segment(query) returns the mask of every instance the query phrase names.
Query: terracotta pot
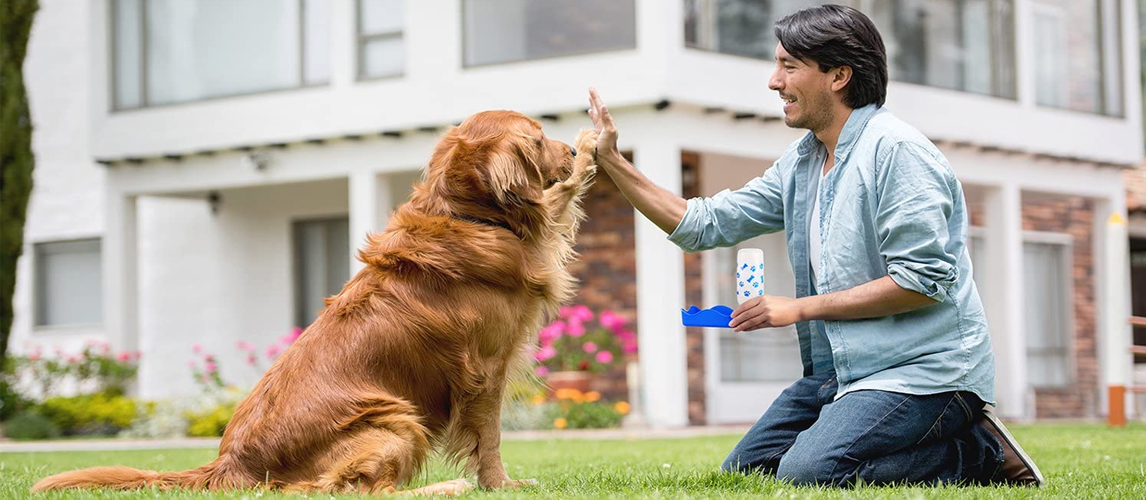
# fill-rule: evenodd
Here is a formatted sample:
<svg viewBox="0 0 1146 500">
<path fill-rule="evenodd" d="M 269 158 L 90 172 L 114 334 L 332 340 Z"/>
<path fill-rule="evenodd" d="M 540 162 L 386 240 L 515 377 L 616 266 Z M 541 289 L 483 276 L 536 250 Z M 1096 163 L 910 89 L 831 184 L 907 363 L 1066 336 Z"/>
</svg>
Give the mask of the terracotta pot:
<svg viewBox="0 0 1146 500">
<path fill-rule="evenodd" d="M 545 377 L 549 388 L 548 397 L 553 398 L 556 391 L 560 389 L 574 389 L 583 393 L 590 391 L 595 375 L 586 371 L 562 371 L 560 372 L 552 372 Z"/>
</svg>

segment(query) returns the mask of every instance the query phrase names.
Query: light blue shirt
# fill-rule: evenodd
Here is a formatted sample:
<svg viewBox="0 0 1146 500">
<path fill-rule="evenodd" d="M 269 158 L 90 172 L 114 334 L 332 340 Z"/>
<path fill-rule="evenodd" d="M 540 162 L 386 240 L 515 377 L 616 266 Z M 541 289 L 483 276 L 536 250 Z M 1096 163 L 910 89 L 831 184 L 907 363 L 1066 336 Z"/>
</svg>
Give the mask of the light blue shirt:
<svg viewBox="0 0 1146 500">
<path fill-rule="evenodd" d="M 973 392 L 986 402 L 993 402 L 994 360 L 984 310 L 972 276 L 972 266 L 967 247 L 968 218 L 962 188 L 947 160 L 923 134 L 882 108 L 871 105 L 853 110 L 841 133 L 835 152 L 835 163 L 820 187 L 817 169 L 822 167 L 826 150 L 812 132 L 790 146 L 771 168 L 736 191 L 725 190 L 709 198 L 690 198 L 685 215 L 668 239 L 689 252 L 733 245 L 758 235 L 784 230 L 798 297 L 846 290 L 889 275 L 900 287 L 929 296 L 935 303 L 904 314 L 859 320 L 797 322 L 797 326 L 805 376 L 835 369 L 839 385 L 837 398 L 852 391 L 872 389 L 919 395 L 958 390 Z M 809 262 L 809 232 L 811 222 L 819 225 L 822 251 L 814 284 Z M 820 196 L 820 220 L 809 220 L 817 189 Z"/>
</svg>

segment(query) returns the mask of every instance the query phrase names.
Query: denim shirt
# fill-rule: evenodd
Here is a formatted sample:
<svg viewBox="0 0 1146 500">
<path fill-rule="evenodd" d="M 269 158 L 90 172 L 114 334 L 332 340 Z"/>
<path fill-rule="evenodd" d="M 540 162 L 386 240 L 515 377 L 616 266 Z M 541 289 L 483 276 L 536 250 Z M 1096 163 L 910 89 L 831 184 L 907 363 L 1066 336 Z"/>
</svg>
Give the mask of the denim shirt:
<svg viewBox="0 0 1146 500">
<path fill-rule="evenodd" d="M 852 391 L 872 389 L 919 395 L 958 390 L 973 392 L 986 402 L 993 402 L 994 360 L 984 310 L 974 282 L 967 246 L 968 219 L 962 188 L 947 160 L 923 134 L 879 106 L 871 105 L 853 110 L 841 133 L 835 152 L 835 165 L 817 187 L 826 149 L 812 132 L 790 146 L 772 167 L 737 191 L 725 190 L 709 198 L 688 199 L 687 212 L 668 239 L 689 252 L 733 245 L 761 234 L 784 230 L 798 297 L 843 291 L 889 275 L 901 287 L 930 297 L 934 303 L 910 312 L 871 319 L 797 322 L 797 329 L 805 376 L 835 370 L 839 386 L 838 398 Z M 811 277 L 808 242 L 810 223 L 819 224 L 821 237 L 820 276 Z M 810 211 L 818 188 L 820 196 L 820 220 L 811 221 Z"/>
</svg>

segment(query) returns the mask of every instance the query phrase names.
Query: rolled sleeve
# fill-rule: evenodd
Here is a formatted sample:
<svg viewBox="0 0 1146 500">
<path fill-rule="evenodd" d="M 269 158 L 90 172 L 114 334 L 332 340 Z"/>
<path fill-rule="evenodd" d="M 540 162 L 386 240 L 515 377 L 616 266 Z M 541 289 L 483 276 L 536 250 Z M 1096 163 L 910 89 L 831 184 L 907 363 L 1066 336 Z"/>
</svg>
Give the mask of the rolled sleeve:
<svg viewBox="0 0 1146 500">
<path fill-rule="evenodd" d="M 734 191 L 726 189 L 709 198 L 694 198 L 687 200 L 687 209 L 681 221 L 667 239 L 687 252 L 694 252 L 717 247 L 728 247 L 755 236 L 784 230 L 784 215 L 780 169 L 774 164 L 763 176 L 751 180 L 743 187 Z"/>
<path fill-rule="evenodd" d="M 887 273 L 900 287 L 925 295 L 938 302 L 943 302 L 958 279 L 957 259 L 949 247 L 951 242 L 950 221 L 954 215 L 954 175 L 949 168 L 923 147 L 908 141 L 894 146 L 881 163 L 878 202 L 876 220 L 880 251 L 887 265 Z"/>
</svg>

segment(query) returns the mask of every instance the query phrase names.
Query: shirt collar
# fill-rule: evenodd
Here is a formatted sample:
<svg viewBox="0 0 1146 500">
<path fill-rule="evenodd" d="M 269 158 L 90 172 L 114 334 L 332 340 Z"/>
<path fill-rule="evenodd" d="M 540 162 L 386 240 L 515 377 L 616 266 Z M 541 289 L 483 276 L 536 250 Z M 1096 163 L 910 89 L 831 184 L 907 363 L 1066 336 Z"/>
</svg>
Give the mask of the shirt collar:
<svg viewBox="0 0 1146 500">
<path fill-rule="evenodd" d="M 837 162 L 842 162 L 850 152 L 868 122 L 880 108 L 877 104 L 869 104 L 860 108 L 853 109 L 841 132 L 835 153 Z M 797 148 L 798 155 L 804 156 L 819 148 L 822 144 L 810 130 L 800 142 Z"/>
</svg>

